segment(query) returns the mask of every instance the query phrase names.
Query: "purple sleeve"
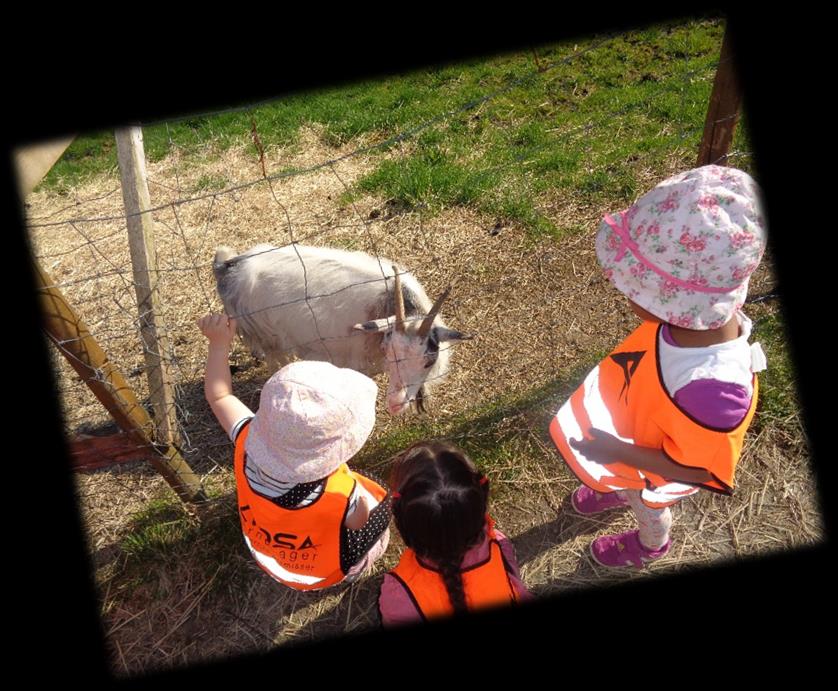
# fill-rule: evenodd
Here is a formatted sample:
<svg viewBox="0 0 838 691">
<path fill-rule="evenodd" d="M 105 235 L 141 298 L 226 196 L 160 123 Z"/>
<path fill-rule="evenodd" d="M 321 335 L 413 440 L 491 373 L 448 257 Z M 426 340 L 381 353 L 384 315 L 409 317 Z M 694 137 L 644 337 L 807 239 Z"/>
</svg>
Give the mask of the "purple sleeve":
<svg viewBox="0 0 838 691">
<path fill-rule="evenodd" d="M 527 601 L 533 599 L 532 595 L 528 590 L 520 578 L 520 574 L 519 567 L 512 542 L 508 539 L 506 535 L 495 527 L 495 534 L 497 538 L 505 559 L 512 571 L 509 575 L 510 581 L 515 588 L 521 601 Z"/>
<path fill-rule="evenodd" d="M 746 415 L 750 407 L 751 399 L 744 387 L 738 384 L 710 379 L 697 379 L 675 392 L 674 399 L 679 407 L 699 422 L 710 427 L 725 429 L 730 429 L 739 425 Z"/>
<path fill-rule="evenodd" d="M 389 574 L 385 574 L 380 591 L 379 600 L 379 609 L 381 616 L 381 622 L 384 627 L 406 624 L 418 623 L 422 621 L 422 617 L 405 589 L 398 580 Z"/>
</svg>

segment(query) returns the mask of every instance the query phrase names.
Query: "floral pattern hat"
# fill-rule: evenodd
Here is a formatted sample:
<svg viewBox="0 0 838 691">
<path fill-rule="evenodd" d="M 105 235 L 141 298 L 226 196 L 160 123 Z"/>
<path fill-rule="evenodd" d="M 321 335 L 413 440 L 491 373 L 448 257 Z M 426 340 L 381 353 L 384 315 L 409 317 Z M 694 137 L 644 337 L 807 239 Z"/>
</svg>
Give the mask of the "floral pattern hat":
<svg viewBox="0 0 838 691">
<path fill-rule="evenodd" d="M 311 361 L 297 361 L 283 367 L 266 382 L 261 392 L 259 408 L 251 424 L 251 430 L 245 442 L 245 452 L 268 474 L 279 481 L 299 483 L 310 482 L 327 477 L 360 450 L 374 427 L 377 386 L 369 377 L 351 369 L 339 368 L 327 362 Z"/>
<path fill-rule="evenodd" d="M 605 274 L 618 290 L 659 319 L 681 327 L 698 330 L 714 329 L 724 325 L 745 302 L 750 275 L 758 265 L 765 248 L 765 225 L 757 185 L 749 175 L 737 169 L 713 165 L 706 165 L 669 178 L 641 197 L 627 211 L 603 217 L 596 239 L 596 253 Z"/>
</svg>

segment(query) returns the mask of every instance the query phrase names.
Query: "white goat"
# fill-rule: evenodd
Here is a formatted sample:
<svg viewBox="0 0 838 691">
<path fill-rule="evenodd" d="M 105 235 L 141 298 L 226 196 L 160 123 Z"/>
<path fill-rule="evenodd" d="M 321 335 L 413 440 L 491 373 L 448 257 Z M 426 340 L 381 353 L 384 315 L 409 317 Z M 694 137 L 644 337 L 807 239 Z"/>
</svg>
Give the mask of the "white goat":
<svg viewBox="0 0 838 691">
<path fill-rule="evenodd" d="M 448 345 L 472 337 L 446 327 L 438 313 L 448 289 L 432 305 L 420 283 L 409 272 L 390 261 L 363 253 L 293 244 L 279 248 L 261 244 L 240 255 L 229 247 L 218 247 L 213 263 L 218 291 L 228 316 L 235 317 L 242 337 L 256 356 L 266 359 L 272 372 L 296 358 L 329 361 L 337 366 L 351 368 L 372 376 L 385 370 L 389 376 L 387 404 L 391 414 L 401 413 L 414 401 L 421 412 L 424 408 L 425 388 L 434 384 L 447 374 L 449 363 Z"/>
</svg>

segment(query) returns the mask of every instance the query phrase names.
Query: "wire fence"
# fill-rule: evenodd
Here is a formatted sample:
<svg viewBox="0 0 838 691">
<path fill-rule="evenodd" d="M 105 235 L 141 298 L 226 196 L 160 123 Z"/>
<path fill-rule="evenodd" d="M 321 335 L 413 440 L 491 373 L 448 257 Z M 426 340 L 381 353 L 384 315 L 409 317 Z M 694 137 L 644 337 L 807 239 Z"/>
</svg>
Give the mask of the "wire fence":
<svg viewBox="0 0 838 691">
<path fill-rule="evenodd" d="M 488 232 L 449 233 L 441 226 L 440 213 L 420 200 L 410 206 L 382 203 L 379 197 L 360 195 L 355 185 L 360 176 L 384 159 L 405 164 L 423 145 L 419 135 L 436 128 L 442 131 L 463 116 L 512 94 L 516 89 L 548 80 L 557 67 L 587 68 L 583 58 L 608 52 L 619 36 L 606 35 L 549 63 L 535 60 L 531 72 L 387 138 L 318 161 L 272 172 L 254 119 L 248 133 L 259 155 L 235 162 L 245 169 L 226 170 L 222 177 L 233 182 L 217 190 L 195 193 L 198 174 L 213 175 L 225 159 L 207 165 L 206 172 L 184 165 L 179 147 L 169 134 L 170 156 L 147 177 L 154 202 L 149 210 L 156 229 L 157 269 L 154 277 L 163 300 L 162 331 L 166 336 L 164 357 L 172 371 L 180 449 L 203 475 L 228 468 L 229 445 L 219 445 L 218 433 L 203 397 L 205 342 L 194 324 L 201 315 L 223 310 L 211 268 L 215 246 L 231 244 L 241 251 L 268 239 L 273 247 L 233 261 L 239 270 L 261 254 L 277 257 L 277 266 L 287 267 L 291 255 L 301 270 L 301 285 L 256 307 L 228 315 L 248 324 L 292 324 L 280 317 L 285 311 L 311 323 L 298 329 L 315 337 L 279 339 L 291 354 L 362 368 L 345 354 L 372 337 L 359 330 L 335 331 L 338 310 L 349 310 L 355 296 L 377 294 L 378 300 L 356 305 L 360 322 L 392 316 L 393 266 L 409 282 L 408 270 L 426 289 L 431 302 L 457 275 L 460 279 L 441 312 L 454 329 L 467 320 L 478 333 L 471 357 L 492 362 L 494 357 L 513 360 L 536 341 L 554 343 L 555 332 L 572 328 L 562 310 L 519 329 L 514 345 L 493 332 L 504 316 L 536 310 L 527 300 L 557 306 L 541 292 L 504 305 L 487 305 L 478 317 L 469 320 L 466 305 L 478 300 L 461 275 L 488 276 L 483 282 L 516 293 L 486 258 L 491 249 L 479 246 L 488 237 L 505 237 L 501 220 Z M 109 357 L 127 377 L 144 407 L 155 394 L 144 375 L 145 355 L 158 347 L 144 340 L 133 269 L 126 245 L 125 224 L 132 215 L 121 212 L 120 187 L 108 182 L 105 189 L 56 208 L 30 207 L 28 225 L 40 263 L 53 279 L 52 286 L 63 292 Z M 457 341 L 439 343 L 442 366 L 426 368 L 430 352 L 392 353 L 385 367 L 391 378 L 407 381 L 426 375 L 425 403 L 432 408 L 438 395 L 443 405 L 465 410 L 481 401 L 485 375 L 458 371 Z M 592 154 L 588 175 L 612 173 L 609 157 L 624 149 L 620 129 L 638 105 L 616 103 L 584 124 L 558 123 L 550 139 L 504 162 L 485 166 L 475 172 L 478 181 L 511 169 L 524 169 L 546 150 L 613 130 L 614 147 Z M 62 358 L 54 357 L 67 437 L 109 430 L 109 417 Z M 688 116 L 687 90 L 677 86 L 700 80 L 710 84 L 717 65 L 693 67 L 686 50 L 674 89 L 680 89 L 682 115 L 662 137 L 674 169 L 694 155 L 705 121 Z M 325 270 L 308 247 L 354 249 L 369 254 L 369 267 L 362 273 L 343 272 L 344 280 L 325 288 L 319 273 Z M 235 381 L 236 394 L 254 410 L 266 373 L 251 366 L 250 356 L 240 347 L 232 357 L 240 369 Z M 538 250 L 551 258 L 532 261 L 532 250 L 525 242 L 503 250 L 542 271 L 542 263 L 573 259 L 559 248 Z M 633 167 L 650 178 L 660 173 L 660 152 L 637 149 Z M 254 112 L 262 103 L 192 116 L 206 118 L 233 112 Z M 420 322 L 431 303 L 420 299 L 408 321 Z M 727 158 L 747 165 L 751 153 L 735 150 Z M 510 122 L 498 119 L 490 127 L 507 128 Z M 599 211 L 589 207 L 582 215 L 593 219 Z M 481 216 L 465 206 L 470 221 Z M 304 305 L 308 318 L 295 310 Z M 107 384 L 101 372 L 92 376 Z M 440 385 L 450 377 L 451 387 Z"/>
</svg>

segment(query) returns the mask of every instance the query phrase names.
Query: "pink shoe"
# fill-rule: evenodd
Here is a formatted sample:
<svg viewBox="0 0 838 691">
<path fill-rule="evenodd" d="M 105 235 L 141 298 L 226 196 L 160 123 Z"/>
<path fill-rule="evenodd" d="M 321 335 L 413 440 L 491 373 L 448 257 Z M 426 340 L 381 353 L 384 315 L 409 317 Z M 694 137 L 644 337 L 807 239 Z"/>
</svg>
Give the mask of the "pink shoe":
<svg viewBox="0 0 838 691">
<path fill-rule="evenodd" d="M 668 553 L 671 543 L 671 539 L 658 550 L 651 550 L 644 547 L 639 540 L 639 529 L 618 535 L 608 535 L 597 538 L 591 545 L 591 553 L 595 561 L 599 564 L 606 567 L 618 567 L 631 566 L 642 568 L 646 562 L 657 559 Z"/>
<path fill-rule="evenodd" d="M 591 515 L 599 513 L 609 509 L 628 505 L 628 501 L 620 496 L 617 492 L 613 492 L 605 494 L 599 493 L 582 484 L 571 494 L 571 504 L 575 511 L 582 515 Z"/>
</svg>

